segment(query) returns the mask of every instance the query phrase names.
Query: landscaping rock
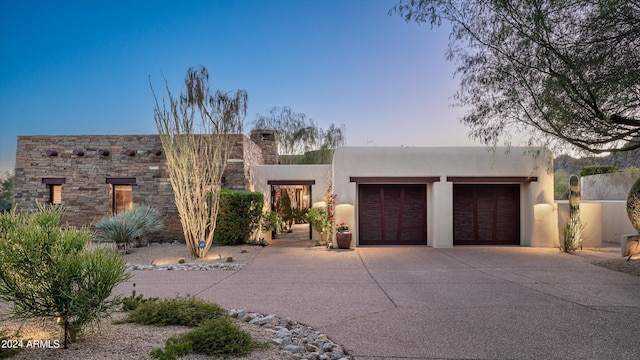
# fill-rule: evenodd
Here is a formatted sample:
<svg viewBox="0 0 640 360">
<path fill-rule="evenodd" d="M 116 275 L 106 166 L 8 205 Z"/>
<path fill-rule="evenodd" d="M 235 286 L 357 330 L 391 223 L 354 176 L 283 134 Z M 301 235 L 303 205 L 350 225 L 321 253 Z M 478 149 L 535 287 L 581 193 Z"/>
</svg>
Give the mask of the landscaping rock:
<svg viewBox="0 0 640 360">
<path fill-rule="evenodd" d="M 636 236 L 628 239 L 626 245 L 626 249 L 624 255 L 625 257 L 628 256 L 640 255 L 640 236 Z"/>
<path fill-rule="evenodd" d="M 195 264 L 164 264 L 158 265 L 154 264 L 150 265 L 129 265 L 126 269 L 130 271 L 133 270 L 146 270 L 167 271 L 171 270 L 190 271 L 201 271 L 224 270 L 231 270 L 236 271 L 242 269 L 242 264 L 216 263 L 199 263 Z"/>
<path fill-rule="evenodd" d="M 283 359 L 331 360 L 353 360 L 353 358 L 346 353 L 342 347 L 332 341 L 324 334 L 307 326 L 300 324 L 295 321 L 288 318 L 280 318 L 273 314 L 265 315 L 254 312 L 249 312 L 233 309 L 228 311 L 231 316 L 273 331 L 273 337 L 270 342 L 279 348 Z"/>
</svg>

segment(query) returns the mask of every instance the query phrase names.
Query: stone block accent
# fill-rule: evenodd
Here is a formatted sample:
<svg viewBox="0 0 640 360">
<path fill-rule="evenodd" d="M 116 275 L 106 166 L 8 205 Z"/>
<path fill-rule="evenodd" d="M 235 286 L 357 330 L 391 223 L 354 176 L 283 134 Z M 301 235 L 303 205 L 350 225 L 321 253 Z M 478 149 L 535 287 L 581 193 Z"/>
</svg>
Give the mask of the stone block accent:
<svg viewBox="0 0 640 360">
<path fill-rule="evenodd" d="M 49 203 L 49 186 L 43 182 L 42 178 L 63 178 L 62 191 L 62 204 L 66 210 L 63 222 L 73 226 L 93 225 L 101 217 L 111 214 L 112 202 L 111 184 L 106 182 L 106 178 L 135 178 L 133 189 L 133 204 L 153 206 L 162 214 L 165 227 L 152 241 L 184 241 L 179 215 L 175 204 L 164 152 L 158 135 L 80 135 L 76 136 L 19 136 L 17 143 L 14 194 L 14 203 L 20 211 L 35 210 L 36 202 Z M 251 183 L 249 165 L 262 164 L 264 149 L 241 134 L 231 135 L 231 150 L 225 173 L 225 187 L 241 190 L 249 189 Z"/>
<path fill-rule="evenodd" d="M 274 130 L 257 129 L 251 131 L 250 137 L 252 141 L 262 149 L 263 157 L 263 164 L 268 165 L 279 164 L 278 139 L 278 133 Z"/>
</svg>

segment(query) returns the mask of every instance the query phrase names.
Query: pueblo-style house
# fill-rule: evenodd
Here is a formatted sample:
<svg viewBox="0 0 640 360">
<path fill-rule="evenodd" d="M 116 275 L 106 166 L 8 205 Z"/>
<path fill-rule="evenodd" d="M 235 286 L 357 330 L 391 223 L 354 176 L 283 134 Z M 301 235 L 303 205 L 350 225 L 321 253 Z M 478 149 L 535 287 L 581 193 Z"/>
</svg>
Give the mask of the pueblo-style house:
<svg viewBox="0 0 640 360">
<path fill-rule="evenodd" d="M 352 246 L 381 245 L 423 245 L 437 247 L 474 244 L 483 245 L 515 245 L 551 248 L 558 245 L 558 221 L 553 196 L 553 175 L 547 171 L 551 155 L 543 149 L 533 149 L 537 156 L 531 154 L 531 149 L 496 149 L 492 152 L 482 147 L 345 147 L 336 149 L 332 165 L 278 165 L 277 134 L 269 130 L 256 130 L 248 137 L 241 134 L 233 135 L 233 148 L 224 175 L 223 187 L 263 192 L 265 196 L 265 208 L 269 207 L 278 186 L 295 186 L 299 195 L 298 204 L 303 207 L 320 206 L 328 189 L 335 194 L 335 222 L 347 222 L 352 234 Z M 64 221 L 71 225 L 91 225 L 103 216 L 119 212 L 136 204 L 145 204 L 160 210 L 166 226 L 161 235 L 163 241 L 183 240 L 179 216 L 174 201 L 162 146 L 157 135 L 84 135 L 80 136 L 18 136 L 13 203 L 21 210 L 34 209 L 36 202 L 62 204 L 66 209 Z"/>
</svg>

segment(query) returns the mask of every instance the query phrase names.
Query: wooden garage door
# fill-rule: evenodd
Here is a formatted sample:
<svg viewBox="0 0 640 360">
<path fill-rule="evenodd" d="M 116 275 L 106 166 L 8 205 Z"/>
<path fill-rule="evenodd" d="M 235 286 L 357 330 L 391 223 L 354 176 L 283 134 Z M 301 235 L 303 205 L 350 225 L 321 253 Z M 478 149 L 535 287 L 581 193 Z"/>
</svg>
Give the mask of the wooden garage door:
<svg viewBox="0 0 640 360">
<path fill-rule="evenodd" d="M 360 184 L 359 189 L 359 245 L 423 245 L 427 244 L 426 229 L 426 184 L 412 185 L 393 185 L 371 184 Z"/>
<path fill-rule="evenodd" d="M 518 184 L 483 185 L 468 184 L 456 184 L 454 188 L 454 245 L 520 245 L 520 188 Z"/>
</svg>

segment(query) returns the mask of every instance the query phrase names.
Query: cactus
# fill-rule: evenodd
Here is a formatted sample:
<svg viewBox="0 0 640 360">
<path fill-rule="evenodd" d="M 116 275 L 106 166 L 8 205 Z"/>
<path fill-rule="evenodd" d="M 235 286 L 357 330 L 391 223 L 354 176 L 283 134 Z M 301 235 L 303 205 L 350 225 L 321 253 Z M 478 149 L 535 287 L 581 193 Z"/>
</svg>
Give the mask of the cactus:
<svg viewBox="0 0 640 360">
<path fill-rule="evenodd" d="M 563 250 L 566 252 L 570 252 L 575 250 L 580 247 L 582 226 L 580 220 L 580 185 L 578 176 L 572 175 L 569 180 L 569 220 L 563 232 L 564 238 Z"/>
<path fill-rule="evenodd" d="M 638 178 L 632 187 L 629 193 L 626 206 L 627 210 L 627 214 L 630 220 L 632 225 L 639 234 L 640 232 L 640 178 Z"/>
</svg>

